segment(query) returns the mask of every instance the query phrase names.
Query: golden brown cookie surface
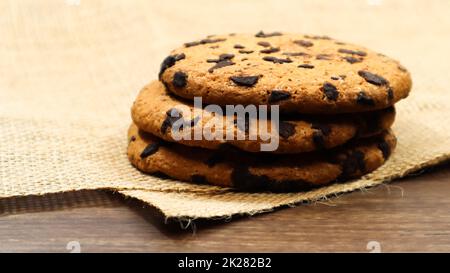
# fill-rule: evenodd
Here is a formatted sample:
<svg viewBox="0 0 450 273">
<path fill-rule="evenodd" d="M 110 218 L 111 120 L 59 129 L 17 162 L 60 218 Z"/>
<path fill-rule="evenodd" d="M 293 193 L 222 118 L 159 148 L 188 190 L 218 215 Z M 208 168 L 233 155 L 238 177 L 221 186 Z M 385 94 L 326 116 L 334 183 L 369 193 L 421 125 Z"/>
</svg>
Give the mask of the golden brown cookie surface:
<svg viewBox="0 0 450 273">
<path fill-rule="evenodd" d="M 188 99 L 200 95 L 206 103 L 225 104 L 278 104 L 283 112 L 314 113 L 337 113 L 371 111 L 386 108 L 408 95 L 412 84 L 409 73 L 397 61 L 363 47 L 337 41 L 327 37 L 312 36 L 296 34 L 271 33 L 219 35 L 185 44 L 182 48 L 174 49 L 161 65 L 160 78 L 167 86 L 171 92 Z"/>
</svg>

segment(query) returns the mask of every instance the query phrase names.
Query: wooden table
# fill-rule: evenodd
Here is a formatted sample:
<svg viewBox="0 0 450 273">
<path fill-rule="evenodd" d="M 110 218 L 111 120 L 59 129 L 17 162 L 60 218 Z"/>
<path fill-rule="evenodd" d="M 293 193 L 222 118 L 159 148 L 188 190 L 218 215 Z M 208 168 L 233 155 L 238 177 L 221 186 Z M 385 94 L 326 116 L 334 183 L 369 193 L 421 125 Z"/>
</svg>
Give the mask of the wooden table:
<svg viewBox="0 0 450 273">
<path fill-rule="evenodd" d="M 164 223 L 163 217 L 154 209 L 145 206 L 137 200 L 126 200 L 118 194 L 99 191 L 90 191 L 51 195 L 44 197 L 30 197 L 0 200 L 0 252 L 69 252 L 66 247 L 71 244 L 80 244 L 81 252 L 239 252 L 301 252 L 344 251 L 369 252 L 368 248 L 372 247 L 383 252 L 400 251 L 450 251 L 450 164 L 434 168 L 419 176 L 414 176 L 386 185 L 382 185 L 372 189 L 345 194 L 328 202 L 283 209 L 271 213 L 250 217 L 237 217 L 229 222 L 219 221 L 200 221 L 184 230 L 177 222 Z"/>
</svg>

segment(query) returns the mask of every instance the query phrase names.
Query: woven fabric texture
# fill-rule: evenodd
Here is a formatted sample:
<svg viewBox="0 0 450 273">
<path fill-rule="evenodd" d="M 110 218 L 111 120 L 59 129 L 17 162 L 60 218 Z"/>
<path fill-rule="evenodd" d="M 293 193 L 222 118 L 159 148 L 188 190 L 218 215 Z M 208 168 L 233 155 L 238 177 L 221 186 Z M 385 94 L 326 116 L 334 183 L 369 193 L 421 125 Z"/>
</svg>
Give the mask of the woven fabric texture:
<svg viewBox="0 0 450 273">
<path fill-rule="evenodd" d="M 450 99 L 448 94 L 450 65 L 448 49 L 450 45 L 450 5 L 449 1 L 361 1 L 252 1 L 170 1 L 28 0 L 0 1 L 0 176 L 0 198 L 91 189 L 110 189 L 143 201 L 160 209 L 165 216 L 183 219 L 225 217 L 237 214 L 252 214 L 268 211 L 276 207 L 323 199 L 341 193 L 372 186 L 405 176 L 409 173 L 450 159 Z M 410 97 L 398 104 L 394 130 L 398 137 L 398 147 L 389 161 L 376 171 L 358 180 L 329 186 L 305 193 L 237 193 L 227 189 L 168 180 L 142 174 L 130 165 L 126 156 L 126 133 L 130 120 L 130 107 L 139 89 L 147 83 L 156 78 L 161 60 L 174 48 L 187 41 L 195 40 L 209 34 L 239 32 L 256 32 L 261 29 L 327 35 L 346 41 L 364 45 L 401 61 L 412 73 L 414 85 Z"/>
</svg>

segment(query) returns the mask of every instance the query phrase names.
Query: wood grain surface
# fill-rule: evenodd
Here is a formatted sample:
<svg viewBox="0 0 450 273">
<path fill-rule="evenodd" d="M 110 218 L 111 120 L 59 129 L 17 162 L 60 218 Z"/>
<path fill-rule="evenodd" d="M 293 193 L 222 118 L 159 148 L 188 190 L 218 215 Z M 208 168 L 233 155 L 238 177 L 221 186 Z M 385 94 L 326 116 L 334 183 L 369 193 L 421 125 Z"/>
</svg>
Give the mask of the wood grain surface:
<svg viewBox="0 0 450 273">
<path fill-rule="evenodd" d="M 81 252 L 288 252 L 369 252 L 367 244 L 379 244 L 381 252 L 416 251 L 450 252 L 450 165 L 447 164 L 428 171 L 424 174 L 407 178 L 388 185 L 342 195 L 327 202 L 282 209 L 272 213 L 249 217 L 236 217 L 226 220 L 197 221 L 193 223 L 181 223 L 169 220 L 166 224 L 160 213 L 138 201 L 124 198 L 120 195 L 109 192 L 89 191 L 50 195 L 42 197 L 26 197 L 0 200 L 0 252 L 68 252 L 67 243 L 74 241 L 79 242 Z"/>
</svg>

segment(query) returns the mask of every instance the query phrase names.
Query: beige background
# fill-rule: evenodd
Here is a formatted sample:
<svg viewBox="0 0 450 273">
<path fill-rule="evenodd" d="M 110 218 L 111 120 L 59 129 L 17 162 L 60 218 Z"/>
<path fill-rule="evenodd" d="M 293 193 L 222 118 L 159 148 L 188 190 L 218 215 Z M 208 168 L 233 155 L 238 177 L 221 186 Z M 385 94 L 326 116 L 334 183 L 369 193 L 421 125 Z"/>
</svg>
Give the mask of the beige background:
<svg viewBox="0 0 450 273">
<path fill-rule="evenodd" d="M 423 167 L 449 159 L 450 150 L 450 99 L 448 93 L 450 65 L 448 50 L 450 46 L 450 1 L 395 1 L 391 0 L 313 1 L 124 1 L 60 0 L 32 1 L 2 0 L 0 7 L 0 197 L 56 192 L 80 189 L 111 188 L 141 199 L 159 208 L 169 217 L 189 218 L 223 216 L 239 213 L 256 213 L 284 204 L 310 200 L 387 181 Z M 344 185 L 333 186 L 305 194 L 239 194 L 212 187 L 191 185 L 179 182 L 173 183 L 140 174 L 129 165 L 125 155 L 126 129 L 130 121 L 129 108 L 139 88 L 156 77 L 160 62 L 172 48 L 210 34 L 234 32 L 256 32 L 262 29 L 327 35 L 346 41 L 362 44 L 400 60 L 412 72 L 414 84 L 412 96 L 398 104 L 398 120 L 394 128 L 399 138 L 399 147 L 392 159 L 383 168 L 359 181 Z"/>
</svg>

